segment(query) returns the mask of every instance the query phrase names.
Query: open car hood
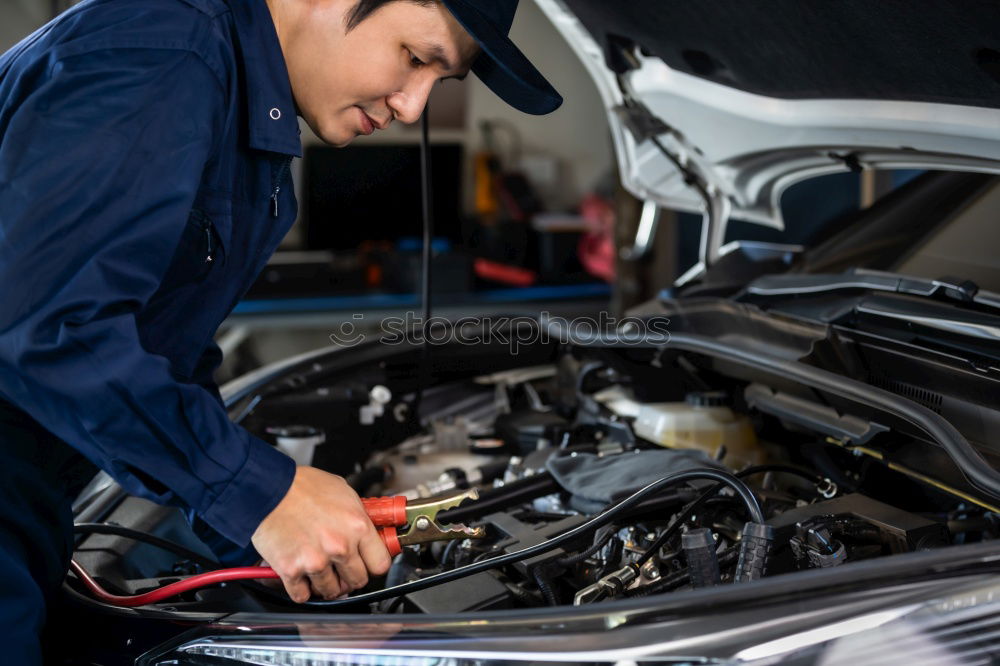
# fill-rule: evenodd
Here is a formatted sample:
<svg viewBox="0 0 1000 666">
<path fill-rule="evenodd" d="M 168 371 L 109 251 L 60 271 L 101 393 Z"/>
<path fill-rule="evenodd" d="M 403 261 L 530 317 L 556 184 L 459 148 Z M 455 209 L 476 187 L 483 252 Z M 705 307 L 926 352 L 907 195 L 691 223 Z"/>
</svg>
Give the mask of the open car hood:
<svg viewBox="0 0 1000 666">
<path fill-rule="evenodd" d="M 706 214 L 703 260 L 714 260 L 720 253 L 727 220 L 731 217 L 783 229 L 779 198 L 788 186 L 814 176 L 853 169 L 925 169 L 1000 172 L 1000 21 L 1000 4 L 989 2 L 949 3 L 873 3 L 868 0 L 846 0 L 836 3 L 804 3 L 799 0 L 771 1 L 764 6 L 742 0 L 701 0 L 697 2 L 574 0 L 535 0 L 583 61 L 598 87 L 609 118 L 623 184 L 638 198 L 667 208 Z"/>
</svg>

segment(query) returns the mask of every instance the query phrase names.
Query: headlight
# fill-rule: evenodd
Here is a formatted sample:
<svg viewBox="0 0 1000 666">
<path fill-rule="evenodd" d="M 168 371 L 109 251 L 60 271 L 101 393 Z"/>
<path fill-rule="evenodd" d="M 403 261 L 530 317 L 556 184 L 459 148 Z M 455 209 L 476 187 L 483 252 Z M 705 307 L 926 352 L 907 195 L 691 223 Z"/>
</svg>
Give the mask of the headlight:
<svg viewBox="0 0 1000 666">
<path fill-rule="evenodd" d="M 257 647 L 244 645 L 216 644 L 209 642 L 199 642 L 185 647 L 170 655 L 169 659 L 156 662 L 157 666 L 229 666 L 351 666 L 513 666 L 518 663 L 528 664 L 533 662 L 518 662 L 493 659 L 475 659 L 410 655 L 387 653 L 354 653 L 315 649 L 298 646 L 283 646 Z M 579 662 L 546 661 L 544 666 L 573 666 Z M 628 662 L 633 666 L 636 662 Z"/>
<path fill-rule="evenodd" d="M 934 600 L 895 608 L 820 627 L 749 647 L 737 653 L 735 663 L 759 666 L 790 663 L 829 666 L 861 666 L 866 664 L 921 666 L 950 666 L 997 663 L 1000 658 L 1000 584 L 989 584 L 965 589 Z"/>
<path fill-rule="evenodd" d="M 205 635 L 147 655 L 137 663 L 147 666 L 511 666 L 579 664 L 609 666 L 712 664 L 722 666 L 869 666 L 942 666 L 996 663 L 1000 650 L 1000 583 L 986 577 L 971 583 L 945 580 L 899 588 L 890 595 L 849 593 L 839 598 L 814 597 L 812 611 L 801 603 L 751 608 L 717 609 L 712 613 L 656 618 L 656 612 L 547 615 L 513 621 L 496 614 L 491 621 L 472 614 L 465 620 L 438 624 L 431 620 L 399 615 L 400 622 L 355 622 L 297 616 L 297 624 L 276 625 L 227 623 L 203 629 Z"/>
<path fill-rule="evenodd" d="M 485 666 L 490 662 L 480 661 L 470 661 L 447 658 L 395 656 L 387 655 L 339 654 L 293 647 L 275 647 L 265 648 L 242 646 L 228 646 L 205 644 L 195 644 L 184 649 L 183 654 L 160 664 L 218 664 L 222 666 L 228 662 L 234 665 L 289 666 Z M 198 657 L 215 657 L 212 661 L 199 659 Z"/>
</svg>

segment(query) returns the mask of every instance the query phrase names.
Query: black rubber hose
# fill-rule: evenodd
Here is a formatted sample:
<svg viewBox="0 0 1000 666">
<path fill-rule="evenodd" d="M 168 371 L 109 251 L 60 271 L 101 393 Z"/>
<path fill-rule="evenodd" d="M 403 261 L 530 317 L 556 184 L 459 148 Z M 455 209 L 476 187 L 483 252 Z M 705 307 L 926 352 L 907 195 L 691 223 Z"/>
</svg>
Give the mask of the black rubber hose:
<svg viewBox="0 0 1000 666">
<path fill-rule="evenodd" d="M 563 566 L 570 566 L 583 561 L 595 554 L 607 544 L 614 534 L 615 530 L 614 525 L 609 525 L 596 532 L 594 542 L 592 545 L 582 552 L 566 556 L 556 561 Z"/>
<path fill-rule="evenodd" d="M 157 547 L 200 565 L 209 571 L 215 570 L 220 567 L 220 563 L 204 556 L 181 545 L 145 532 L 122 526 L 104 523 L 78 523 L 74 525 L 74 534 L 97 534 L 119 536 Z M 271 600 L 283 604 L 295 604 L 284 593 L 253 580 L 239 581 L 243 587 L 265 596 Z"/>
<path fill-rule="evenodd" d="M 640 557 L 636 564 L 641 567 L 648 560 L 677 533 L 683 523 L 687 520 L 690 515 L 709 502 L 725 485 L 717 484 L 712 488 L 708 490 L 686 507 L 680 511 L 677 520 L 668 527 Z M 774 464 L 753 466 L 739 472 L 735 475 L 741 479 L 755 474 L 772 471 L 792 473 L 812 481 L 824 481 L 823 477 L 817 474 L 791 466 Z"/>
<path fill-rule="evenodd" d="M 711 480 L 730 486 L 745 503 L 751 522 L 764 523 L 763 511 L 757 499 L 744 482 L 731 474 L 714 469 L 699 469 L 681 472 L 665 477 L 651 483 L 587 521 L 547 541 L 510 553 L 390 588 L 362 594 L 344 599 L 305 602 L 302 606 L 320 608 L 343 608 L 399 596 L 462 578 L 480 572 L 521 561 L 558 548 L 564 544 L 578 541 L 580 537 L 615 521 L 625 511 L 637 504 L 645 498 L 671 486 L 695 480 Z"/>
<path fill-rule="evenodd" d="M 613 536 L 609 543 L 609 551 L 605 560 L 605 563 L 600 572 L 599 577 L 603 577 L 610 574 L 619 567 L 619 563 L 624 552 L 624 543 L 622 539 Z"/>
<path fill-rule="evenodd" d="M 509 581 L 504 582 L 504 584 L 507 589 L 511 592 L 517 600 L 526 605 L 532 607 L 538 607 L 538 599 L 529 592 L 517 584 Z"/>
<path fill-rule="evenodd" d="M 694 500 L 698 495 L 690 489 L 685 488 L 645 500 L 624 514 L 620 522 L 625 523 L 629 518 L 654 514 L 662 515 L 667 511 L 675 512 L 677 506 Z"/>
<path fill-rule="evenodd" d="M 487 463 L 478 468 L 481 477 L 479 483 L 490 483 L 497 479 L 502 477 L 510 465 L 510 457 L 502 457 L 493 462 Z"/>
<path fill-rule="evenodd" d="M 102 523 L 79 523 L 74 525 L 74 534 L 95 534 L 119 536 L 140 542 L 149 544 L 195 563 L 209 570 L 219 569 L 220 563 L 174 542 L 161 538 L 145 532 L 117 525 Z"/>
<path fill-rule="evenodd" d="M 459 507 L 438 513 L 438 519 L 442 524 L 467 523 L 476 518 L 507 509 L 511 506 L 527 503 L 534 499 L 563 491 L 563 489 L 547 471 L 529 477 L 508 483 L 501 487 L 480 491 L 480 500 L 468 502 Z M 674 505 L 680 504 L 693 498 L 694 494 L 686 488 L 677 492 L 650 498 L 629 509 L 623 518 L 663 511 Z"/>
<path fill-rule="evenodd" d="M 552 587 L 551 582 L 545 572 L 543 572 L 541 567 L 536 567 L 533 572 L 533 576 L 540 592 L 547 605 L 552 606 L 558 605 L 558 599 Z"/>
<path fill-rule="evenodd" d="M 544 472 L 508 483 L 501 487 L 481 491 L 479 499 L 473 502 L 467 502 L 462 506 L 439 513 L 437 519 L 442 524 L 467 523 L 478 517 L 503 510 L 513 505 L 526 503 L 538 497 L 560 492 L 561 488 L 549 472 Z"/>
<path fill-rule="evenodd" d="M 458 547 L 461 542 L 458 540 L 454 540 L 450 542 L 445 548 L 441 558 L 441 562 L 446 566 L 450 563 L 450 561 L 454 552 Z"/>
<path fill-rule="evenodd" d="M 692 513 L 700 508 L 722 488 L 722 484 L 718 484 L 711 489 L 708 490 L 686 507 L 682 509 L 677 518 L 647 549 L 636 562 L 636 566 L 640 567 L 647 561 L 677 533 L 682 525 Z M 762 520 L 754 522 L 764 522 Z"/>
</svg>

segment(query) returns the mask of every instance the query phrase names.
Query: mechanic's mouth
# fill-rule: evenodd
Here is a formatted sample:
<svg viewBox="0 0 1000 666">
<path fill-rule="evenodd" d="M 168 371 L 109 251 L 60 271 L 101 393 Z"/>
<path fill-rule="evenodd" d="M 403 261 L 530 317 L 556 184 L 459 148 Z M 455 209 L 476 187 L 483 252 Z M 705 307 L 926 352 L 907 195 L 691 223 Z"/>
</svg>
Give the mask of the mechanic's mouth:
<svg viewBox="0 0 1000 666">
<path fill-rule="evenodd" d="M 360 107 L 358 107 L 361 117 L 361 133 L 365 135 L 371 135 L 376 129 L 381 130 L 389 126 L 389 121 L 381 123 L 369 115 Z"/>
<path fill-rule="evenodd" d="M 371 135 L 375 130 L 375 125 L 373 120 L 358 106 L 360 117 L 360 133 L 364 135 Z"/>
</svg>

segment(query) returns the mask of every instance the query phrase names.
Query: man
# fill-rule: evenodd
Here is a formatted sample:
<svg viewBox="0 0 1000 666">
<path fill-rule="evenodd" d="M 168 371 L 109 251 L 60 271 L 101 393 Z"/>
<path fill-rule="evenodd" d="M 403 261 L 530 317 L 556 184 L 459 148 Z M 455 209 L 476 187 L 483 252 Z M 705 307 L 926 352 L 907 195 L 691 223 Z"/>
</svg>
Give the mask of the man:
<svg viewBox="0 0 1000 666">
<path fill-rule="evenodd" d="M 294 462 L 229 421 L 211 375 L 221 359 L 212 334 L 255 278 L 296 217 L 287 164 L 301 151 L 297 115 L 326 142 L 340 146 L 395 121 L 416 122 L 436 81 L 473 71 L 504 99 L 527 113 L 545 114 L 559 106 L 561 98 L 506 37 L 518 0 L 86 0 L 0 57 L 0 435 L 0 620 L 9 663 L 36 663 L 46 602 L 64 576 L 71 551 L 70 500 L 88 475 L 83 458 L 105 470 L 133 494 L 188 508 L 198 530 L 227 564 L 259 555 L 275 568 L 293 600 L 341 597 L 388 569 L 389 557 L 356 496 L 343 479 Z"/>
</svg>

